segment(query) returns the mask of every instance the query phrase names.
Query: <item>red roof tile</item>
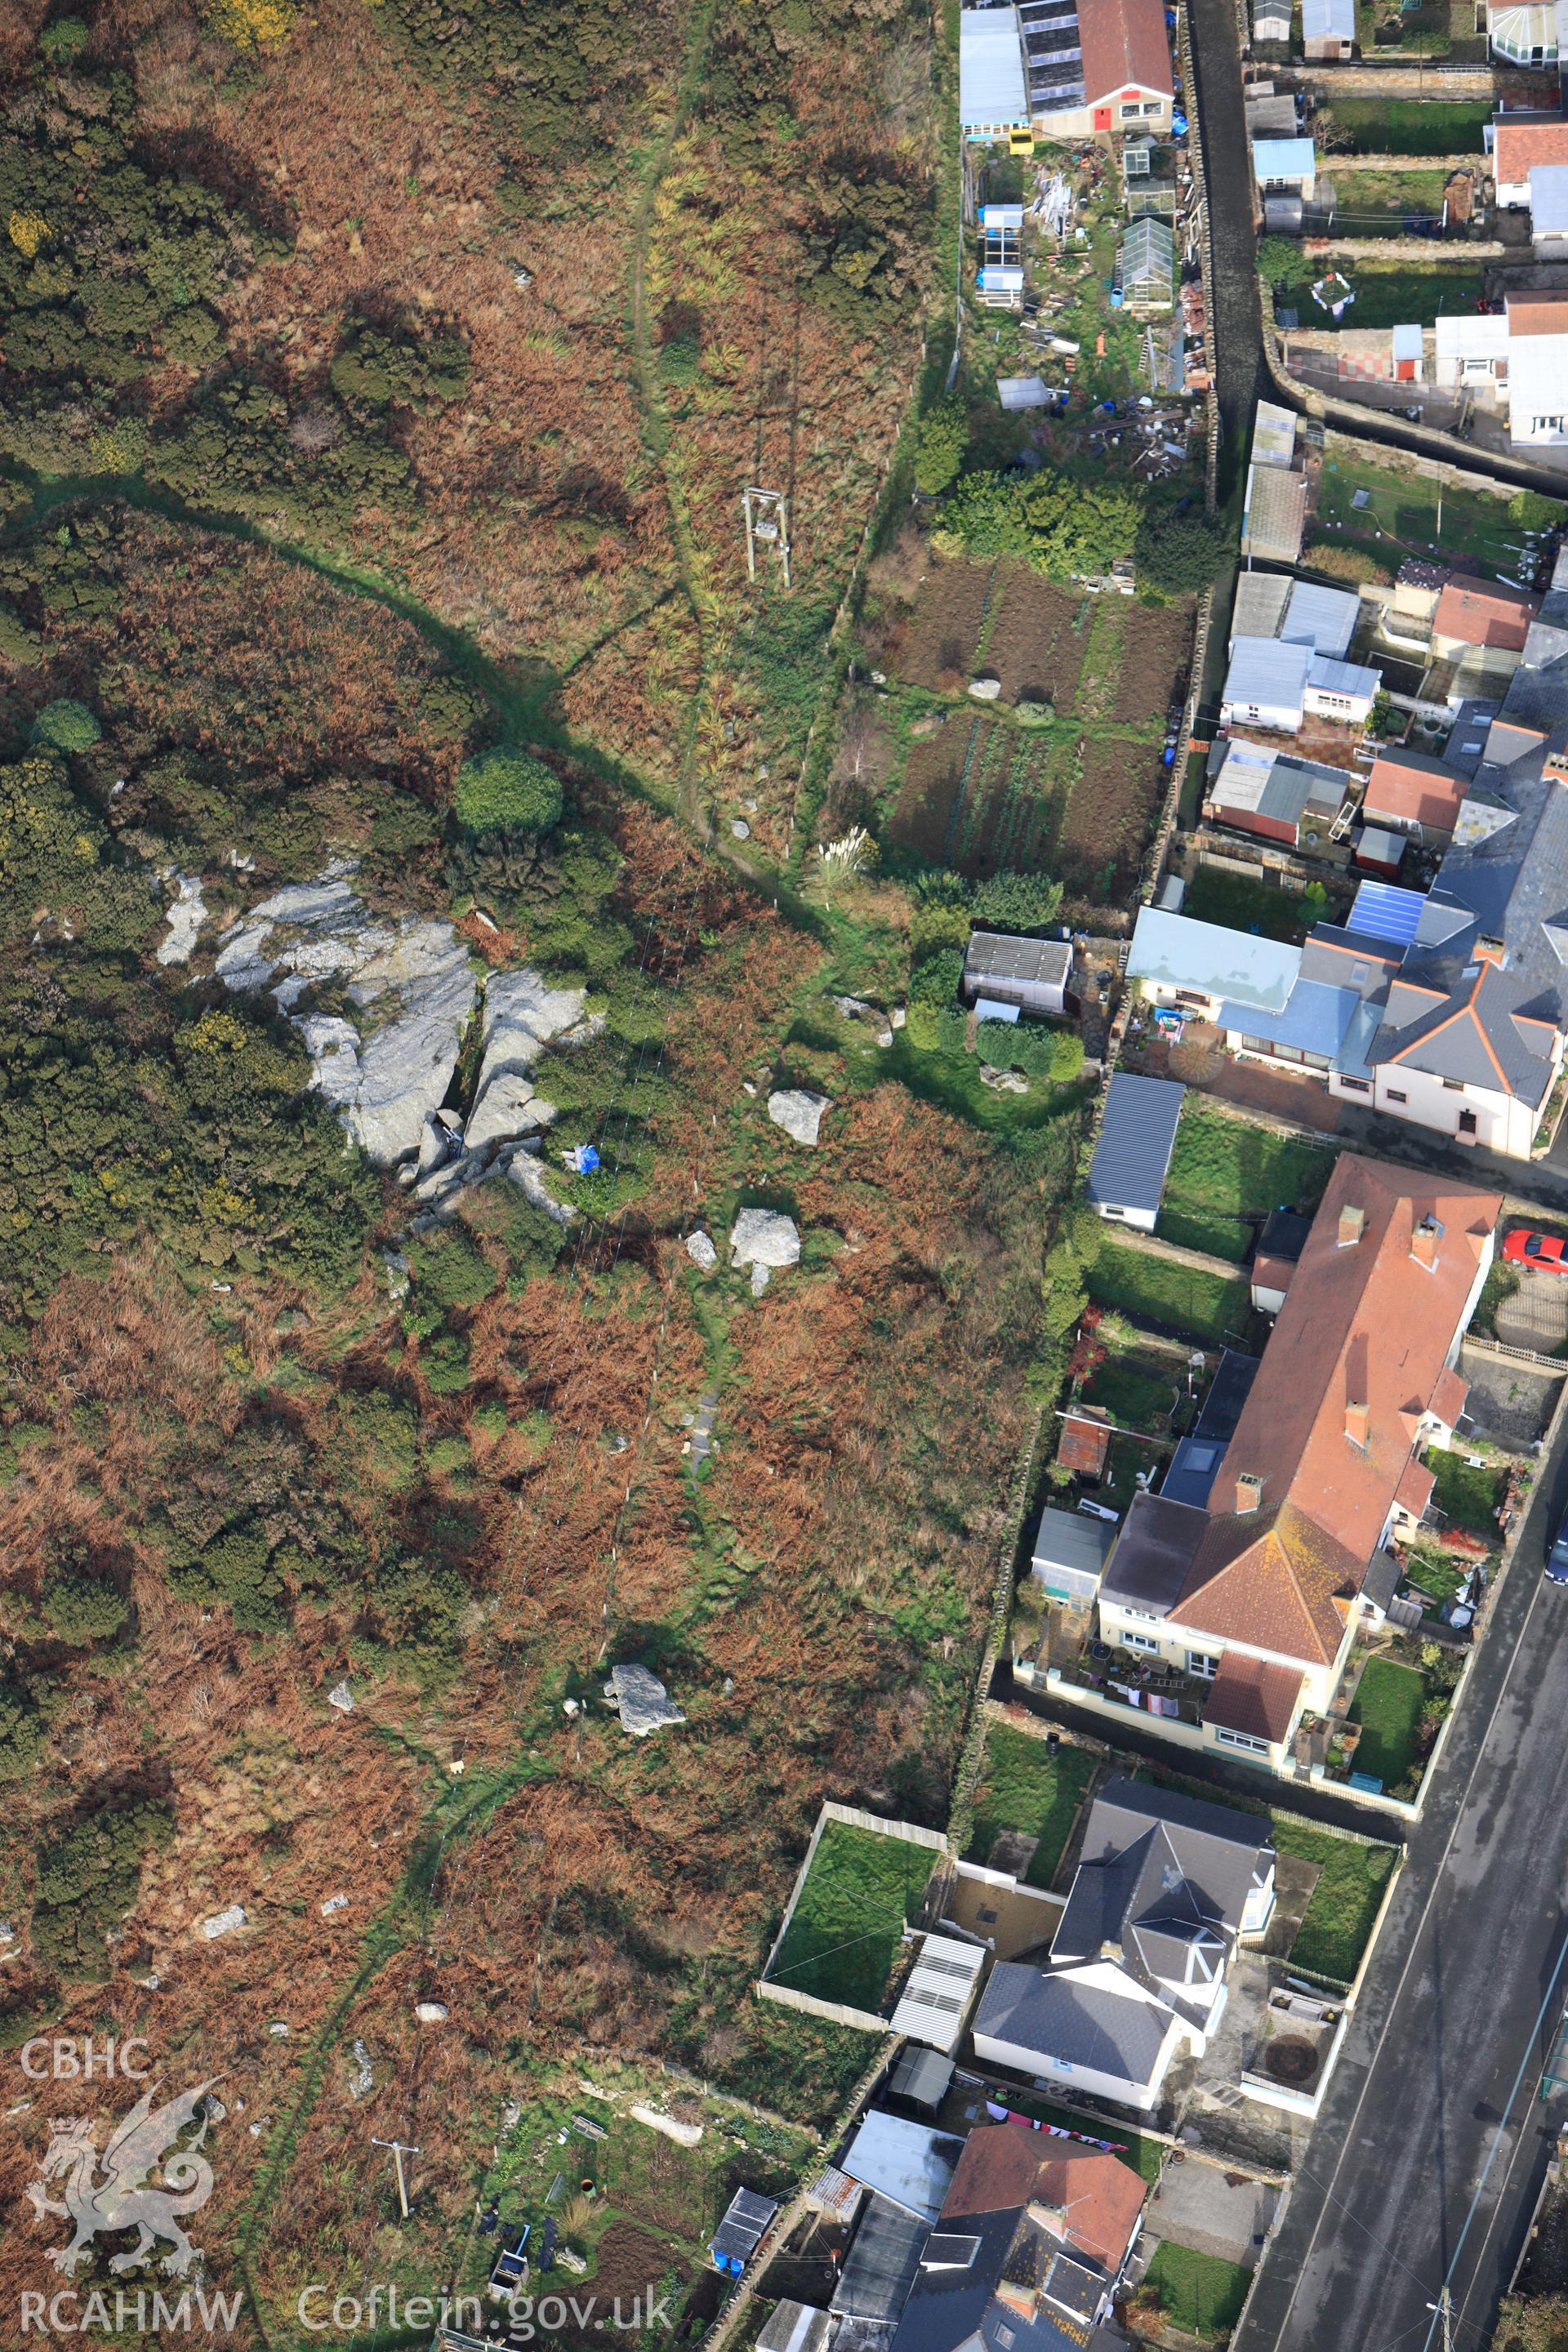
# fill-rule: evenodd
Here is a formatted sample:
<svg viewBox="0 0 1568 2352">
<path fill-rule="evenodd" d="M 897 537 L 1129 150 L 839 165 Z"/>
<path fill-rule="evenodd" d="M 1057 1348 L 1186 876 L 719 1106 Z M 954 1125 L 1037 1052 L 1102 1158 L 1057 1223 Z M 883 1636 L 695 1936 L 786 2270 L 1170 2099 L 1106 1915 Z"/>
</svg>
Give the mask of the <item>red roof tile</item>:
<svg viewBox="0 0 1568 2352">
<path fill-rule="evenodd" d="M 1568 289 L 1524 297 L 1509 294 L 1505 297 L 1508 329 L 1510 337 L 1555 335 L 1568 332 Z"/>
<path fill-rule="evenodd" d="M 1525 182 L 1531 165 L 1568 163 L 1568 123 L 1558 122 L 1510 123 L 1504 118 L 1496 122 L 1493 157 L 1495 181 L 1516 185 Z"/>
<path fill-rule="evenodd" d="M 1430 1501 L 1435 1485 L 1435 1474 L 1418 1463 L 1413 1456 L 1407 1463 L 1396 1490 L 1395 1502 L 1415 1520 L 1423 1517 Z"/>
<path fill-rule="evenodd" d="M 1163 0 L 1079 0 L 1078 18 L 1087 104 L 1114 100 L 1124 88 L 1171 96 L 1173 89 Z"/>
<path fill-rule="evenodd" d="M 1058 1457 L 1059 1465 L 1081 1475 L 1098 1477 L 1104 1468 L 1111 1431 L 1108 1421 L 1092 1408 L 1077 1408 L 1065 1413 Z"/>
<path fill-rule="evenodd" d="M 1434 635 L 1458 640 L 1466 645 L 1521 652 L 1524 646 L 1530 625 L 1539 609 L 1539 600 L 1524 591 L 1455 578 L 1447 583 L 1438 599 L 1433 624 Z"/>
<path fill-rule="evenodd" d="M 1145 2199 L 1141 2175 L 1106 2151 L 1047 2137 L 1019 2122 L 976 2127 L 967 2137 L 942 2209 L 942 2222 L 1037 2204 L 1060 2209 L 1066 2216 L 1064 2237 L 1113 2273 L 1119 2269 L 1136 2228 Z"/>
<path fill-rule="evenodd" d="M 1436 1396 L 1501 1198 L 1440 1177 L 1424 1179 L 1346 1152 L 1341 1155 L 1216 1480 L 1210 1507 L 1218 1515 L 1198 1546 L 1172 1622 L 1292 1658 L 1325 1663 L 1336 1655 L 1347 1614 L 1410 1464 L 1413 1422 Z M 1414 1230 L 1430 1216 L 1442 1225 L 1430 1268 L 1412 1254 Z M 1260 1507 L 1247 1514 L 1234 1509 L 1240 1477 L 1261 1481 Z M 1340 1212 L 1346 1207 L 1363 1211 L 1360 1240 L 1340 1246 Z M 1365 1408 L 1364 1442 L 1350 1431 L 1350 1406 Z"/>
<path fill-rule="evenodd" d="M 1427 825 L 1451 833 L 1468 790 L 1467 780 L 1422 755 L 1411 755 L 1396 751 L 1378 755 L 1369 773 L 1363 809 L 1369 817 L 1384 817 Z"/>
<path fill-rule="evenodd" d="M 1453 1429 L 1465 1410 L 1468 1394 L 1468 1384 L 1453 1367 L 1446 1367 L 1434 1388 L 1429 1409 L 1447 1428 Z"/>
<path fill-rule="evenodd" d="M 1300 1700 L 1303 1675 L 1293 1668 L 1246 1657 L 1229 1651 L 1223 1656 L 1204 1707 L 1204 1722 L 1279 1744 L 1289 1738 Z"/>
</svg>

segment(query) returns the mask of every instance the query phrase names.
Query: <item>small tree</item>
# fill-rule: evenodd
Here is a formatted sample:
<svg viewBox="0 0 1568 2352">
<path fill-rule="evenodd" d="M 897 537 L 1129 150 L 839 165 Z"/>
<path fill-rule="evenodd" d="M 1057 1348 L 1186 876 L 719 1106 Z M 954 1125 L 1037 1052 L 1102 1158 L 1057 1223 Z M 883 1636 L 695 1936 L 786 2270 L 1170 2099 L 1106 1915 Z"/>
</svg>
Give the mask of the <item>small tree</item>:
<svg viewBox="0 0 1568 2352">
<path fill-rule="evenodd" d="M 31 741 L 64 753 L 84 752 L 99 740 L 102 731 L 91 710 L 79 701 L 63 698 L 50 702 L 37 714 L 31 730 Z"/>
<path fill-rule="evenodd" d="M 563 808 L 562 786 L 551 770 L 531 753 L 503 745 L 464 761 L 457 781 L 453 804 L 458 822 L 468 834 L 482 834 L 502 830 L 535 835 L 548 832 L 559 822 Z"/>
<path fill-rule="evenodd" d="M 963 404 L 955 394 L 946 394 L 937 401 L 919 425 L 914 464 L 915 479 L 919 489 L 930 495 L 941 495 L 957 478 L 969 439 L 967 418 Z"/>
</svg>

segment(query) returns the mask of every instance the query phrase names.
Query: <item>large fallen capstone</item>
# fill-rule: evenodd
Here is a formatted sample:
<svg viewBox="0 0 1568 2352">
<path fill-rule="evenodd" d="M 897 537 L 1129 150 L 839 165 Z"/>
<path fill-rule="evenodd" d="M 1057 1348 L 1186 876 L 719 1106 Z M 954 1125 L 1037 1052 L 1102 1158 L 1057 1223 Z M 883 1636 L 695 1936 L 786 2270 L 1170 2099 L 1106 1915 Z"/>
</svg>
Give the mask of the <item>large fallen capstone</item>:
<svg viewBox="0 0 1568 2352">
<path fill-rule="evenodd" d="M 477 992 L 467 949 L 450 923 L 413 917 L 384 919 L 374 916 L 348 881 L 353 866 L 335 863 L 319 880 L 278 890 L 228 929 L 216 961 L 219 975 L 233 992 L 268 990 L 298 1027 L 314 1066 L 315 1081 L 374 1165 L 388 1166 L 418 1151 L 428 1117 L 445 1099 Z M 340 982 L 356 1017 L 294 1009 L 317 982 Z"/>
<path fill-rule="evenodd" d="M 525 969 L 492 975 L 487 985 L 483 1015 L 483 1051 L 473 1108 L 464 1127 L 463 1143 L 469 1151 L 534 1130 L 554 1119 L 555 1108 L 535 1091 L 531 1074 L 548 1045 L 584 1025 L 586 992 L 583 988 L 552 988 L 538 972 Z"/>
<path fill-rule="evenodd" d="M 767 1108 L 770 1120 L 804 1146 L 814 1147 L 818 1143 L 821 1118 L 832 1103 L 828 1097 L 805 1089 L 775 1090 L 769 1095 Z"/>
<path fill-rule="evenodd" d="M 737 1266 L 788 1267 L 798 1263 L 801 1253 L 800 1234 L 794 1220 L 784 1214 L 755 1207 L 739 1212 L 730 1237 L 731 1262 Z"/>
</svg>

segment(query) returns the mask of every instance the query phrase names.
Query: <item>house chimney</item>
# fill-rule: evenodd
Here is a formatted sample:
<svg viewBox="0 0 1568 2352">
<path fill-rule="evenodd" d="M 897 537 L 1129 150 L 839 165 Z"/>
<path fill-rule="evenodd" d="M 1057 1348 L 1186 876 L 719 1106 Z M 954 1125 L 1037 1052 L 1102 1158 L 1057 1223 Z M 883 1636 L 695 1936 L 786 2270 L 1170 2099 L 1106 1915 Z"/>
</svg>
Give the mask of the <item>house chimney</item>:
<svg viewBox="0 0 1568 2352">
<path fill-rule="evenodd" d="M 1263 1479 L 1255 1474 L 1238 1474 L 1236 1484 L 1236 1511 L 1238 1516 L 1252 1515 L 1261 1507 Z"/>
<path fill-rule="evenodd" d="M 1436 1267 L 1437 1244 L 1445 1230 L 1441 1222 L 1428 1213 L 1412 1231 L 1411 1254 L 1417 1263 L 1428 1270 Z"/>
<path fill-rule="evenodd" d="M 1370 1407 L 1365 1402 L 1347 1402 L 1345 1409 L 1345 1433 L 1352 1443 L 1363 1449 L 1368 1446 L 1370 1434 Z"/>
<path fill-rule="evenodd" d="M 1342 1248 L 1356 1245 L 1362 1238 L 1365 1223 L 1365 1212 L 1362 1207 L 1347 1205 L 1341 1207 L 1338 1223 L 1337 1245 Z"/>
<path fill-rule="evenodd" d="M 1552 781 L 1568 783 L 1568 750 L 1554 750 L 1546 753 L 1542 761 L 1542 772 L 1544 777 Z"/>
<path fill-rule="evenodd" d="M 1478 935 L 1473 952 L 1478 962 L 1501 967 L 1507 964 L 1506 942 L 1499 935 Z"/>
</svg>

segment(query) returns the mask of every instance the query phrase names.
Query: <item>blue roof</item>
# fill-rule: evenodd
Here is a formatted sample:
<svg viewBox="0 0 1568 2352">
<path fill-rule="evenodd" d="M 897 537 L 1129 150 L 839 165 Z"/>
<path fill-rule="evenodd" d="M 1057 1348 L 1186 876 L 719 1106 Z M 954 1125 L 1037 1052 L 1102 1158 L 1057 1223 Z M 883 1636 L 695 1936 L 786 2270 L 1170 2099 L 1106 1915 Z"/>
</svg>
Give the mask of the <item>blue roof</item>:
<svg viewBox="0 0 1568 2352">
<path fill-rule="evenodd" d="M 1029 121 L 1029 110 L 1024 68 L 1024 55 L 1017 17 L 1013 7 L 965 9 L 960 13 L 960 121 L 963 128 Z"/>
<path fill-rule="evenodd" d="M 1276 1044 L 1332 1058 L 1337 1055 L 1362 1000 L 1354 990 L 1334 988 L 1323 982 L 1299 979 L 1284 1009 L 1274 1013 L 1237 1002 L 1222 1003 L 1217 1025 Z"/>
<path fill-rule="evenodd" d="M 1345 929 L 1367 938 L 1375 939 L 1405 948 L 1415 940 L 1425 896 L 1384 882 L 1368 879 L 1361 882 Z"/>
<path fill-rule="evenodd" d="M 1118 1072 L 1110 1079 L 1100 1133 L 1088 1181 L 1086 1196 L 1089 1203 L 1153 1213 L 1159 1209 L 1184 1095 L 1183 1085 Z"/>
<path fill-rule="evenodd" d="M 1314 142 L 1309 136 L 1286 139 L 1258 139 L 1252 142 L 1252 148 L 1255 173 L 1259 184 L 1273 180 L 1293 180 L 1316 177 L 1316 158 Z"/>
</svg>

